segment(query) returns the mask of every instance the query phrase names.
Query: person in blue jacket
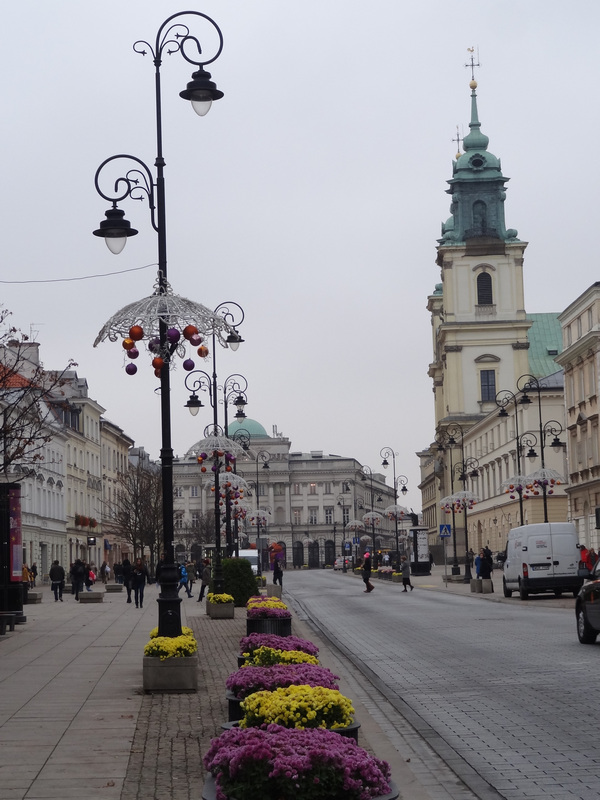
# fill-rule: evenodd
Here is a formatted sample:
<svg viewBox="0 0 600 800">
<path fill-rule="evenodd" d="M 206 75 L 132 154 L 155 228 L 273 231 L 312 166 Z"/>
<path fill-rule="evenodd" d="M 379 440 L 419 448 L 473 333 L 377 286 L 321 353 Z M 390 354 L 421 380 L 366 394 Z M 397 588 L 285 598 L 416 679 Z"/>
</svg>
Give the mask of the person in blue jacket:
<svg viewBox="0 0 600 800">
<path fill-rule="evenodd" d="M 184 564 L 180 564 L 178 568 L 179 572 L 179 577 L 178 594 L 182 587 L 184 587 L 188 596 L 189 597 L 193 597 L 189 587 L 187 570 Z"/>
</svg>

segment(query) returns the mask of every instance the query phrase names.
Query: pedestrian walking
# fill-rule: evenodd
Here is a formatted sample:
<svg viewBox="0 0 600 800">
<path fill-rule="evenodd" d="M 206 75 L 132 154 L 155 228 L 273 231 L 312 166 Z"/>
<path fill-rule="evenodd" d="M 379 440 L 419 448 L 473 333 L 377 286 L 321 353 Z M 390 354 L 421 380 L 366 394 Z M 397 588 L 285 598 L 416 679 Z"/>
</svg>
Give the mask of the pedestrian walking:
<svg viewBox="0 0 600 800">
<path fill-rule="evenodd" d="M 27 588 L 30 588 L 30 573 L 29 568 L 25 562 L 22 567 L 22 582 L 24 583 Z"/>
<path fill-rule="evenodd" d="M 410 574 L 410 565 L 405 554 L 401 558 L 401 563 L 400 568 L 402 576 L 403 592 L 407 592 L 407 587 L 410 587 L 411 591 L 412 591 L 414 587 L 411 583 Z"/>
<path fill-rule="evenodd" d="M 191 594 L 192 588 L 193 590 L 193 585 L 196 579 L 196 566 L 195 562 L 191 561 L 186 565 L 186 569 L 188 578 L 188 589 Z"/>
<path fill-rule="evenodd" d="M 134 593 L 136 608 L 143 608 L 144 590 L 145 585 L 149 578 L 149 574 L 146 565 L 143 563 L 141 558 L 137 558 L 131 570 L 131 583 Z"/>
<path fill-rule="evenodd" d="M 113 570 L 115 582 L 119 584 L 123 584 L 123 576 L 122 565 L 119 561 L 114 564 Z"/>
<path fill-rule="evenodd" d="M 132 582 L 132 567 L 131 563 L 128 558 L 124 558 L 122 564 L 122 573 L 123 583 L 126 589 L 127 593 L 127 598 L 126 602 L 131 604 L 132 600 L 131 598 Z"/>
<path fill-rule="evenodd" d="M 185 588 L 188 597 L 193 597 L 189 589 L 188 580 L 188 576 L 186 568 L 184 564 L 180 564 L 178 568 L 179 572 L 179 577 L 178 594 L 182 587 Z"/>
<path fill-rule="evenodd" d="M 279 560 L 275 558 L 273 568 L 273 583 L 275 586 L 278 582 L 281 588 L 282 586 L 282 582 L 283 572 Z"/>
<path fill-rule="evenodd" d="M 107 583 L 107 575 L 106 573 L 107 565 L 106 561 L 104 561 L 101 566 L 99 572 L 102 583 L 105 584 Z"/>
<path fill-rule="evenodd" d="M 203 562 L 203 568 L 201 574 L 201 583 L 200 594 L 197 602 L 201 602 L 204 596 L 205 591 L 207 590 L 210 584 L 211 578 L 211 568 L 210 561 L 207 557 Z"/>
<path fill-rule="evenodd" d="M 32 588 L 35 588 L 38 571 L 36 562 L 34 562 L 31 566 L 30 570 L 31 580 L 31 584 Z"/>
<path fill-rule="evenodd" d="M 52 591 L 54 592 L 55 602 L 63 601 L 63 593 L 65 582 L 65 571 L 63 567 L 59 565 L 59 560 L 54 560 L 50 568 L 49 575 Z"/>
<path fill-rule="evenodd" d="M 475 565 L 477 578 L 486 579 L 491 578 L 492 566 L 490 560 L 486 554 L 484 549 L 481 549 L 478 556 L 475 559 Z"/>
<path fill-rule="evenodd" d="M 363 566 L 362 573 L 363 582 L 365 583 L 365 593 L 370 593 L 374 588 L 370 580 L 372 568 L 370 552 L 366 552 L 364 556 Z"/>
<path fill-rule="evenodd" d="M 80 592 L 83 592 L 84 581 L 86 574 L 85 566 L 80 559 L 76 559 L 72 566 L 70 571 L 72 590 L 76 600 L 78 601 Z"/>
</svg>

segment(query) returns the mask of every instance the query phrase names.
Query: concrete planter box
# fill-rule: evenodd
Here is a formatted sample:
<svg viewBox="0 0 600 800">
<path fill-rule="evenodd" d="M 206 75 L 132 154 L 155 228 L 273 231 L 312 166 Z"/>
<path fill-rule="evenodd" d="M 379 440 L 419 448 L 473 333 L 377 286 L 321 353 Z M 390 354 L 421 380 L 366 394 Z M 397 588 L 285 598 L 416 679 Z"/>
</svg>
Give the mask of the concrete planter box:
<svg viewBox="0 0 600 800">
<path fill-rule="evenodd" d="M 291 617 L 287 618 L 255 618 L 246 620 L 247 635 L 254 633 L 262 633 L 273 634 L 283 636 L 289 636 L 292 634 L 291 625 Z"/>
<path fill-rule="evenodd" d="M 358 733 L 361 725 L 356 721 L 347 726 L 333 729 L 337 733 L 347 738 L 351 738 L 358 743 Z M 239 720 L 226 722 L 221 724 L 222 730 L 227 730 L 239 727 Z"/>
<path fill-rule="evenodd" d="M 208 615 L 213 619 L 233 619 L 234 615 L 235 607 L 233 602 L 227 603 L 219 603 L 219 604 L 207 602 L 206 605 Z"/>
<path fill-rule="evenodd" d="M 31 589 L 27 591 L 26 600 L 26 604 L 38 604 L 42 602 L 43 597 L 43 593 L 40 591 L 31 590 Z"/>
<path fill-rule="evenodd" d="M 124 588 L 122 584 L 106 584 L 105 589 L 106 593 L 117 593 L 122 592 Z"/>
<path fill-rule="evenodd" d="M 267 585 L 267 597 L 275 597 L 281 600 L 282 592 L 282 586 L 275 584 Z"/>
<path fill-rule="evenodd" d="M 188 693 L 197 691 L 197 655 L 189 657 L 161 659 L 157 657 L 143 656 L 143 688 L 145 692 L 182 693 Z"/>
<path fill-rule="evenodd" d="M 392 582 L 401 583 L 402 583 L 402 575 L 400 574 L 396 575 L 392 575 Z"/>
<path fill-rule="evenodd" d="M 85 591 L 79 593 L 79 603 L 102 603 L 104 596 L 104 592 L 94 591 L 89 592 Z"/>
<path fill-rule="evenodd" d="M 482 579 L 476 578 L 472 578 L 470 582 L 470 588 L 472 593 L 482 593 L 483 589 L 482 588 Z"/>
<path fill-rule="evenodd" d="M 206 777 L 202 792 L 202 800 L 216 800 L 216 786 L 214 778 L 210 773 Z M 390 781 L 391 793 L 372 799 L 375 800 L 396 800 L 399 796 L 399 787 L 392 781 Z M 228 800 L 237 800 L 233 798 L 228 798 Z"/>
</svg>

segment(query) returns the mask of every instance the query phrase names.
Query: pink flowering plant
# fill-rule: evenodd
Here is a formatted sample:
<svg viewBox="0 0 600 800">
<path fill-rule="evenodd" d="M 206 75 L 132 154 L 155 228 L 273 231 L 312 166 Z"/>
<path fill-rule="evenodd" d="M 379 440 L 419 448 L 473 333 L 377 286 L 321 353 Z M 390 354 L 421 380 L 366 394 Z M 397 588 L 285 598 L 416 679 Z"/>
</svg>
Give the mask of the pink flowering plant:
<svg viewBox="0 0 600 800">
<path fill-rule="evenodd" d="M 256 691 L 272 691 L 280 687 L 295 685 L 322 686 L 330 689 L 339 690 L 338 682 L 339 677 L 333 674 L 329 669 L 311 664 L 291 664 L 283 665 L 279 664 L 273 666 L 265 667 L 245 666 L 233 673 L 227 678 L 226 687 L 237 699 L 243 699 Z"/>
<path fill-rule="evenodd" d="M 277 618 L 281 619 L 286 618 L 291 618 L 291 613 L 286 606 L 282 607 L 274 604 L 256 604 L 247 608 L 247 619 L 261 619 L 268 618 L 270 619 Z"/>
<path fill-rule="evenodd" d="M 204 760 L 204 767 L 215 776 L 217 799 L 240 798 L 244 800 L 264 800 L 268 798 L 293 798 L 297 800 L 328 800 L 333 797 L 348 800 L 370 800 L 390 793 L 390 768 L 387 763 L 372 756 L 351 739 L 323 729 L 311 730 L 287 729 L 277 725 L 269 725 L 262 728 L 230 729 L 212 741 Z"/>
<path fill-rule="evenodd" d="M 253 651 L 261 647 L 267 647 L 279 650 L 297 650 L 312 655 L 317 656 L 319 651 L 318 647 L 309 641 L 295 636 L 281 636 L 273 634 L 253 633 L 240 639 L 240 651 L 244 656 L 251 655 Z"/>
</svg>

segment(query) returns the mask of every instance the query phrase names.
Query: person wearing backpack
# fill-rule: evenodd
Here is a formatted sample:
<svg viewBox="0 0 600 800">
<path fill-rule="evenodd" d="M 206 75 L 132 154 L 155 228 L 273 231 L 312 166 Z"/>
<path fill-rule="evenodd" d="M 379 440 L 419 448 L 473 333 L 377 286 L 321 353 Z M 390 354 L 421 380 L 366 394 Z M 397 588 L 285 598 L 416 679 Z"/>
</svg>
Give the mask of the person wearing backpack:
<svg viewBox="0 0 600 800">
<path fill-rule="evenodd" d="M 194 597 L 190 591 L 188 583 L 188 576 L 186 568 L 184 564 L 180 564 L 178 568 L 180 578 L 178 588 L 178 594 L 182 587 L 184 587 L 189 598 L 190 597 Z"/>
</svg>

